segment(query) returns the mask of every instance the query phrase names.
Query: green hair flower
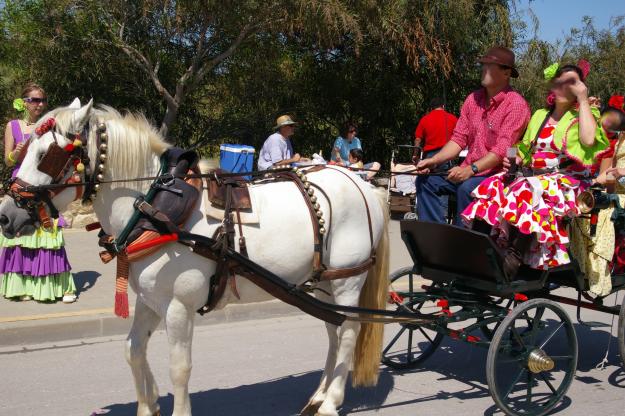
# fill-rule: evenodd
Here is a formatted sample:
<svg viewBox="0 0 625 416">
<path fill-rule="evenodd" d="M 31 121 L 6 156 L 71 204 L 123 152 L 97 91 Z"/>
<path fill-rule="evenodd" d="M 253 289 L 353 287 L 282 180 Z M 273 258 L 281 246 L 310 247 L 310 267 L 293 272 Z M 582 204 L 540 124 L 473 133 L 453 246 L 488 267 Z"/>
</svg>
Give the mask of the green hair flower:
<svg viewBox="0 0 625 416">
<path fill-rule="evenodd" d="M 554 78 L 559 68 L 559 63 L 556 62 L 544 69 L 544 76 L 545 80 L 550 80 Z"/>
<path fill-rule="evenodd" d="M 26 111 L 25 103 L 23 99 L 21 98 L 16 98 L 13 102 L 13 108 L 20 113 Z"/>
</svg>

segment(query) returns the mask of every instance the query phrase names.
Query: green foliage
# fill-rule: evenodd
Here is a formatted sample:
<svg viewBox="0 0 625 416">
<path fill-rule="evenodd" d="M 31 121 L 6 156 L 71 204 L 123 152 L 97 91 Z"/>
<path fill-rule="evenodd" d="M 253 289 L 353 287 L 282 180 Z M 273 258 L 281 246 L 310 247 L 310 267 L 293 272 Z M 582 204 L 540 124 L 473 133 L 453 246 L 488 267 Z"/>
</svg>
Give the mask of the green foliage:
<svg viewBox="0 0 625 416">
<path fill-rule="evenodd" d="M 301 122 L 294 138 L 295 147 L 302 155 L 323 150 L 326 157 L 343 121 L 354 120 L 360 125 L 359 137 L 363 140 L 366 160 L 388 161 L 392 145 L 410 143 L 413 130 L 433 96 L 444 96 L 449 110 L 457 113 L 466 95 L 479 86 L 478 56 L 495 43 L 517 47 L 521 77 L 514 83 L 535 107 L 541 105 L 546 91 L 541 70 L 555 60 L 573 62 L 583 56 L 594 66 L 588 81 L 591 92 L 606 100 L 612 92 L 625 92 L 625 74 L 620 67 L 625 60 L 625 32 L 622 19 L 615 18 L 610 29 L 598 32 L 588 19 L 562 43 L 552 45 L 525 34 L 526 28 L 509 13 L 512 2 L 504 0 L 409 1 L 401 0 L 267 0 L 184 1 L 164 0 L 8 0 L 0 11 L 0 101 L 0 111 L 5 121 L 12 117 L 11 102 L 26 81 L 37 81 L 48 91 L 51 107 L 68 103 L 75 96 L 122 109 L 142 112 L 157 125 L 164 125 L 169 138 L 182 146 L 198 145 L 205 154 L 214 154 L 222 142 L 249 143 L 259 149 L 279 114 L 291 113 Z"/>
</svg>

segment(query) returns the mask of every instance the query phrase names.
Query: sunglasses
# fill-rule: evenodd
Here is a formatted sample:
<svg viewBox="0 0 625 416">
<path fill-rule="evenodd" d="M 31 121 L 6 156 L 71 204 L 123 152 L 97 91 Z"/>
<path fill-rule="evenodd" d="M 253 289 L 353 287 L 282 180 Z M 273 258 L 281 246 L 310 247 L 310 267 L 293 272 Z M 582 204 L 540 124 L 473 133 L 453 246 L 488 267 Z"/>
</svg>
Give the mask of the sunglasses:
<svg viewBox="0 0 625 416">
<path fill-rule="evenodd" d="M 23 98 L 24 102 L 31 103 L 39 104 L 42 103 L 47 103 L 47 98 L 28 97 L 24 97 L 26 98 Z"/>
<path fill-rule="evenodd" d="M 348 133 L 357 133 L 357 130 L 353 129 L 351 130 L 349 130 Z"/>
</svg>

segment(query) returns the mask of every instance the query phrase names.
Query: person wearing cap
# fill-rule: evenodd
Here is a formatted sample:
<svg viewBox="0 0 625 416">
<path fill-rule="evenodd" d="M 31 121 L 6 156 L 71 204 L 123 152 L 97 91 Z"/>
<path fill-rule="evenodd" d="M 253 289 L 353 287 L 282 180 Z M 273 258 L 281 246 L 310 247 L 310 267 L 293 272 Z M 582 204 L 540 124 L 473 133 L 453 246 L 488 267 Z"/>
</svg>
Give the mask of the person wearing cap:
<svg viewBox="0 0 625 416">
<path fill-rule="evenodd" d="M 466 148 L 468 152 L 464 161 L 458 166 L 451 168 L 446 176 L 425 176 L 423 180 L 418 181 L 417 196 L 417 212 L 420 220 L 445 223 L 445 214 L 440 196 L 456 194 L 457 208 L 454 223 L 461 226 L 460 215 L 472 200 L 471 193 L 486 177 L 501 170 L 503 160 L 508 149 L 518 142 L 530 119 L 530 108 L 523 96 L 510 87 L 510 79 L 519 76 L 513 51 L 504 47 L 496 46 L 491 48 L 479 60 L 481 67 L 481 88 L 471 93 L 466 99 L 462 106 L 459 118 L 451 138 L 438 153 L 431 157 L 421 160 L 417 165 L 417 173 L 428 174 L 439 166 L 458 157 L 461 151 Z"/>
<path fill-rule="evenodd" d="M 301 157 L 298 153 L 294 153 L 290 137 L 294 134 L 296 122 L 288 115 L 283 115 L 277 118 L 274 128 L 276 132 L 269 136 L 264 143 L 259 153 L 258 166 L 258 170 L 266 170 L 276 165 L 288 164 L 300 161 Z"/>
</svg>

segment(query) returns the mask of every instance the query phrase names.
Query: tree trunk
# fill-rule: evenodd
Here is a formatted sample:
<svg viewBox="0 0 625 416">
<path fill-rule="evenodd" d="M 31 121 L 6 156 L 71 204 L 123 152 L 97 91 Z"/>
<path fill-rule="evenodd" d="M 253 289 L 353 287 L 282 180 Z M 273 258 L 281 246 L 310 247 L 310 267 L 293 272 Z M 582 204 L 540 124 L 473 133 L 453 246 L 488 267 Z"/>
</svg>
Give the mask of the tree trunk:
<svg viewBox="0 0 625 416">
<path fill-rule="evenodd" d="M 171 140 L 168 136 L 171 126 L 175 123 L 179 109 L 179 104 L 172 104 L 168 103 L 166 112 L 162 121 L 161 126 L 159 132 L 169 143 L 175 144 L 176 140 Z"/>
</svg>

